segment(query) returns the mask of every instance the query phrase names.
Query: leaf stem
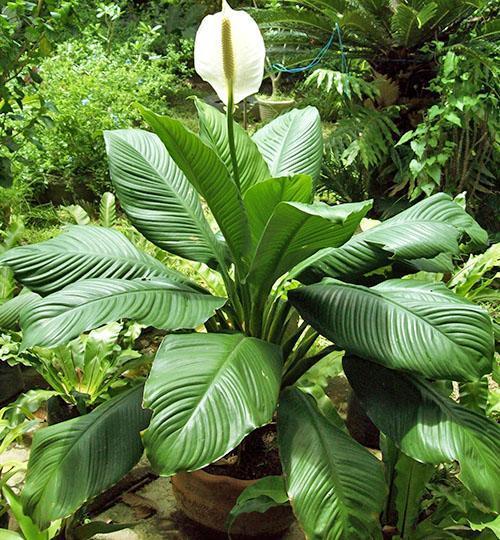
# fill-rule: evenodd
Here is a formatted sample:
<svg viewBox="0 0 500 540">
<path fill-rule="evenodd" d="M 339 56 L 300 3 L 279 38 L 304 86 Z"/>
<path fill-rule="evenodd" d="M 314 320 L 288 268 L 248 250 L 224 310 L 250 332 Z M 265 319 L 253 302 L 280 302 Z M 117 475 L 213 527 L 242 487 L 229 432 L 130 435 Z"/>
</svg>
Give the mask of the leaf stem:
<svg viewBox="0 0 500 540">
<path fill-rule="evenodd" d="M 239 190 L 241 189 L 239 172 L 235 146 L 233 117 L 234 115 L 234 101 L 232 89 L 229 94 L 227 107 L 226 111 L 227 125 L 228 139 L 231 159 L 233 171 L 233 177 L 236 184 Z"/>
</svg>

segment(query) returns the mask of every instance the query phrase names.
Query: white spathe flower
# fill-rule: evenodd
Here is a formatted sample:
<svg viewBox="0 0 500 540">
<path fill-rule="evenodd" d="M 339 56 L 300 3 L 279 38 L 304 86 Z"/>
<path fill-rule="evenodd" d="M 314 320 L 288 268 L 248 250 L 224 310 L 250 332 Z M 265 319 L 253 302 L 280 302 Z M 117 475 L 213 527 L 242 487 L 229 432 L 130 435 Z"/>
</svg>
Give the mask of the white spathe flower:
<svg viewBox="0 0 500 540">
<path fill-rule="evenodd" d="M 234 10 L 223 0 L 222 5 L 222 11 L 204 18 L 196 34 L 194 57 L 196 70 L 202 79 L 210 83 L 224 104 L 228 104 L 231 93 L 235 104 L 258 91 L 263 80 L 266 51 L 262 35 L 257 24 L 248 13 Z"/>
</svg>

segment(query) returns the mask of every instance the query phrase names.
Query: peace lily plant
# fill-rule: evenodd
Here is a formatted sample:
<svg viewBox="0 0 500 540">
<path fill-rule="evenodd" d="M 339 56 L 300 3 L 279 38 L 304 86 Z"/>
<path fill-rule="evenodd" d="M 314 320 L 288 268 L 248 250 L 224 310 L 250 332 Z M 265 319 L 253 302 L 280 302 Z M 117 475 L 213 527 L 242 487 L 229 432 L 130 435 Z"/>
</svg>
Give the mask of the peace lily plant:
<svg viewBox="0 0 500 540">
<path fill-rule="evenodd" d="M 232 120 L 233 105 L 259 88 L 265 52 L 259 31 L 247 14 L 234 11 L 224 1 L 222 12 L 204 20 L 196 40 L 196 67 L 228 106 L 226 116 L 198 99 L 199 135 L 187 130 L 180 121 L 140 108 L 151 131 L 133 129 L 110 131 L 105 134 L 111 177 L 122 208 L 136 229 L 160 249 L 196 263 L 212 276 L 201 286 L 141 251 L 117 230 L 94 226 L 74 226 L 52 240 L 7 251 L 0 259 L 0 264 L 11 267 L 18 282 L 41 297 L 23 308 L 19 299 L 15 306 L 24 334 L 24 347 L 56 347 L 111 321 L 125 319 L 172 332 L 163 340 L 146 383 L 124 392 L 84 416 L 41 430 L 35 436 L 22 500 L 25 510 L 41 528 L 70 514 L 125 475 L 137 463 L 144 449 L 154 469 L 163 477 L 203 468 L 231 452 L 256 428 L 276 421 L 283 477 L 261 479 L 253 488 L 253 495 L 266 507 L 289 500 L 308 539 L 379 538 L 389 508 L 395 507 L 404 523 L 411 489 L 393 489 L 394 483 L 412 485 L 412 476 L 397 465 L 404 459 L 417 471 L 426 464 L 459 463 L 461 480 L 489 510 L 500 510 L 499 428 L 485 417 L 454 402 L 442 381 L 473 383 L 492 370 L 493 349 L 492 323 L 484 310 L 452 293 L 444 285 L 413 279 L 383 278 L 421 270 L 448 272 L 461 240 L 477 247 L 488 241 L 485 233 L 460 205 L 443 193 L 436 195 L 361 233 L 360 224 L 371 208 L 371 201 L 332 206 L 314 201 L 313 188 L 322 164 L 322 133 L 318 112 L 310 107 L 284 114 L 251 136 Z M 321 389 L 301 386 L 301 376 L 334 349 L 345 351 L 343 368 L 365 411 L 384 435 L 385 476 L 382 462 L 350 437 L 336 410 Z M 330 341 L 323 349 L 317 342 L 320 335 Z M 212 215 L 208 219 L 202 200 Z"/>
</svg>

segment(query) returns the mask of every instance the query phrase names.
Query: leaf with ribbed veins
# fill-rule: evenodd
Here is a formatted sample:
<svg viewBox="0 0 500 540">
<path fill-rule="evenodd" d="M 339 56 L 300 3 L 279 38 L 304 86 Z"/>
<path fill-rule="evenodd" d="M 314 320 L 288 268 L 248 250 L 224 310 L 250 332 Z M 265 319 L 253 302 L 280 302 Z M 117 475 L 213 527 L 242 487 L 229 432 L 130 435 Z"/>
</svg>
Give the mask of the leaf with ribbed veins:
<svg viewBox="0 0 500 540">
<path fill-rule="evenodd" d="M 212 265 L 216 263 L 223 264 L 225 256 L 225 245 L 216 238 L 206 219 L 198 194 L 171 157 L 157 135 L 141 130 L 130 129 L 104 132 L 112 180 L 122 207 L 131 221 L 144 236 L 160 248 L 185 258 Z"/>
<path fill-rule="evenodd" d="M 346 283 L 326 277 L 321 283 L 289 291 L 289 300 L 304 319 L 323 335 L 350 353 L 375 361 L 390 368 L 406 370 L 435 379 L 448 379 L 460 381 L 472 381 L 491 371 L 494 348 L 493 332 L 491 319 L 483 309 L 454 294 L 443 283 L 431 283 L 414 280 L 390 280 L 371 288 Z"/>
<path fill-rule="evenodd" d="M 246 435 L 271 420 L 277 402 L 281 378 L 282 362 L 280 349 L 272 344 L 240 334 L 199 334 L 167 336 L 157 354 L 145 390 L 144 404 L 154 411 L 152 421 L 144 437 L 145 446 L 152 465 L 161 475 L 170 476 L 179 471 L 191 471 L 199 469 L 219 459 L 239 444 Z"/>
<path fill-rule="evenodd" d="M 379 528 L 379 515 L 382 509 L 386 493 L 386 488 L 381 464 L 371 453 L 355 441 L 343 430 L 331 423 L 319 410 L 313 397 L 305 394 L 297 388 L 290 387 L 281 394 L 278 411 L 278 439 L 288 495 L 297 518 L 307 537 L 312 540 L 364 540 L 377 537 L 376 532 Z"/>
<path fill-rule="evenodd" d="M 345 357 L 343 362 L 346 375 L 367 414 L 380 430 L 393 440 L 406 455 L 424 463 L 439 464 L 445 462 L 459 461 L 460 467 L 459 479 L 485 504 L 496 512 L 500 512 L 500 492 L 497 487 L 500 476 L 500 427 L 482 414 L 477 413 L 459 405 L 451 399 L 443 396 L 432 384 L 422 378 L 390 370 L 364 359 L 353 357 Z"/>
<path fill-rule="evenodd" d="M 112 229 L 88 225 L 90 226 L 72 226 L 55 238 L 36 244 L 13 248 L 0 257 L 0 265 L 9 266 L 14 272 L 16 279 L 31 290 L 44 295 L 57 291 L 70 284 L 84 279 L 107 278 L 133 279 L 138 278 L 164 278 L 175 282 L 187 284 L 189 280 L 180 274 L 169 269 L 156 259 L 140 251 L 121 233 Z"/>
<path fill-rule="evenodd" d="M 121 319 L 132 319 L 141 324 L 167 330 L 194 328 L 203 323 L 225 304 L 225 299 L 199 293 L 186 287 L 182 288 L 164 280 L 143 280 L 91 279 L 73 284 L 58 292 L 48 296 L 29 306 L 21 312 L 21 326 L 23 330 L 23 348 L 29 348 L 34 346 L 53 347 L 66 343 L 84 332 Z"/>
<path fill-rule="evenodd" d="M 42 528 L 46 528 L 51 521 L 70 516 L 83 504 L 113 485 L 129 472 L 142 456 L 143 450 L 140 433 L 148 424 L 150 413 L 141 407 L 143 385 L 139 385 L 101 405 L 89 414 L 39 430 L 35 434 L 31 450 L 25 486 L 22 493 L 23 510 Z"/>
</svg>

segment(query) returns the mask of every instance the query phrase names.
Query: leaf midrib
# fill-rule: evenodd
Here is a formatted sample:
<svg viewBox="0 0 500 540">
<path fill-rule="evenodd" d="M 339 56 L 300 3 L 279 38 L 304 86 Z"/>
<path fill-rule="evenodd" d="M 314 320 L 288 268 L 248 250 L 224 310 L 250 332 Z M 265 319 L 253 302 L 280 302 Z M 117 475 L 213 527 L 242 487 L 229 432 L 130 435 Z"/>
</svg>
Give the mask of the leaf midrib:
<svg viewBox="0 0 500 540">
<path fill-rule="evenodd" d="M 111 415 L 116 412 L 115 406 L 117 406 L 134 394 L 140 388 L 144 388 L 142 383 L 132 390 L 124 393 L 114 401 L 113 406 L 109 406 L 103 414 L 99 415 L 97 421 L 92 421 L 90 413 L 87 418 L 87 425 L 75 435 L 75 438 L 70 441 L 71 446 L 70 446 L 62 459 L 57 464 L 57 468 L 61 467 L 64 462 L 68 459 L 76 445 L 86 438 L 103 422 Z M 42 491 L 43 495 L 44 494 L 55 478 L 51 476 Z M 75 444 L 71 444 L 75 441 Z"/>
<path fill-rule="evenodd" d="M 431 324 L 422 316 L 408 309 L 404 305 L 373 290 L 368 288 L 362 289 L 352 284 L 344 283 L 342 281 L 342 287 L 354 290 L 359 293 L 365 293 L 374 296 L 391 304 L 399 308 L 406 313 L 410 314 L 412 317 L 416 318 L 442 335 L 456 347 L 460 350 L 462 347 L 457 343 L 441 329 Z M 473 351 L 480 356 L 483 356 L 477 351 Z M 451 304 L 455 306 L 460 304 Z M 468 346 L 467 349 L 471 350 Z"/>
<path fill-rule="evenodd" d="M 214 255 L 220 265 L 224 264 L 223 258 L 220 252 L 221 247 L 216 238 L 208 223 L 203 216 L 203 211 L 196 190 L 184 173 L 169 154 L 163 142 L 160 140 L 161 144 L 178 169 L 181 175 L 183 176 L 187 183 L 194 191 L 197 208 L 190 207 L 187 200 L 181 197 L 166 180 L 157 168 L 149 161 L 130 143 L 126 143 L 139 158 L 144 163 L 150 167 L 162 184 L 166 186 L 175 199 L 179 202 L 180 206 L 185 210 L 194 222 L 198 224 L 198 228 L 208 245 L 211 246 L 212 255 Z M 194 173 L 191 167 L 191 173 Z M 132 204 L 128 206 L 134 206 Z"/>
</svg>

